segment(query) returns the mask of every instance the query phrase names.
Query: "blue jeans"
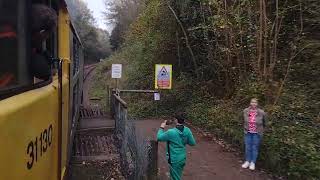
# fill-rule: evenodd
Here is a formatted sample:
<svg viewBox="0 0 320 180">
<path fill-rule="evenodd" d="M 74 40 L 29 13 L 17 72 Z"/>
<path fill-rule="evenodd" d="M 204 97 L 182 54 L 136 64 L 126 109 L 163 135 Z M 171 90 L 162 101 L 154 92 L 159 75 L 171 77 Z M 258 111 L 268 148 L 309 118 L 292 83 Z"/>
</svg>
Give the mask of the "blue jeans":
<svg viewBox="0 0 320 180">
<path fill-rule="evenodd" d="M 246 161 L 256 163 L 257 157 L 258 157 L 259 147 L 261 139 L 261 136 L 259 134 L 255 133 L 251 133 L 247 132 L 249 133 L 245 134 L 245 155 Z"/>
</svg>

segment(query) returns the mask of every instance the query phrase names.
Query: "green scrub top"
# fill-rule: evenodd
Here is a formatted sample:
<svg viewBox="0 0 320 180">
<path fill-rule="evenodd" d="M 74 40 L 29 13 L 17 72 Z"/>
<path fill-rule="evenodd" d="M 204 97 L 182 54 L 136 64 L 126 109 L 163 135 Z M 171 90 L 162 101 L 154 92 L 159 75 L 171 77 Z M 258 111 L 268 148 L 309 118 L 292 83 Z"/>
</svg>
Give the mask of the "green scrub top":
<svg viewBox="0 0 320 180">
<path fill-rule="evenodd" d="M 168 143 L 167 150 L 167 158 L 169 158 L 169 153 L 170 155 L 170 162 L 171 164 L 185 162 L 186 160 L 186 144 L 190 145 L 191 146 L 195 146 L 196 142 L 191 131 L 188 127 L 184 126 L 182 131 L 177 128 L 173 128 L 166 131 L 164 131 L 161 127 L 158 131 L 157 136 L 157 140 L 161 142 L 166 142 Z"/>
</svg>

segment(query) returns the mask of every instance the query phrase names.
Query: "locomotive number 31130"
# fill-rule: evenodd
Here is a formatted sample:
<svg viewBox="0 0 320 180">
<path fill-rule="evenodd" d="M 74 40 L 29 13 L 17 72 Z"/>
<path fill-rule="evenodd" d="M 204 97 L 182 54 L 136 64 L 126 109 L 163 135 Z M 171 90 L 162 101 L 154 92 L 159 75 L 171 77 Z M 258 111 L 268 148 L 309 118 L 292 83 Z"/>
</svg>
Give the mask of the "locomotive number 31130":
<svg viewBox="0 0 320 180">
<path fill-rule="evenodd" d="M 51 124 L 48 128 L 43 130 L 39 135 L 29 142 L 29 143 L 26 150 L 28 157 L 28 161 L 26 164 L 27 169 L 29 170 L 33 169 L 32 168 L 40 159 L 48 150 L 51 146 L 53 137 L 53 127 Z"/>
</svg>

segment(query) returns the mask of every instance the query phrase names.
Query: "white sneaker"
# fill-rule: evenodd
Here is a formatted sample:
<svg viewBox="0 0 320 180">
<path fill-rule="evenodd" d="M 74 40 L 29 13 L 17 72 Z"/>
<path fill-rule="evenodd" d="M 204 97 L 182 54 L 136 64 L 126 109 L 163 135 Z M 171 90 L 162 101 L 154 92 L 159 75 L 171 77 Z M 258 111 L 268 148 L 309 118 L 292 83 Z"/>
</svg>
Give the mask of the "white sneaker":
<svg viewBox="0 0 320 180">
<path fill-rule="evenodd" d="M 251 162 L 249 168 L 251 170 L 255 170 L 255 163 Z"/>
<path fill-rule="evenodd" d="M 242 168 L 246 169 L 247 168 L 249 167 L 250 163 L 247 161 L 246 160 L 244 164 L 242 164 Z"/>
</svg>

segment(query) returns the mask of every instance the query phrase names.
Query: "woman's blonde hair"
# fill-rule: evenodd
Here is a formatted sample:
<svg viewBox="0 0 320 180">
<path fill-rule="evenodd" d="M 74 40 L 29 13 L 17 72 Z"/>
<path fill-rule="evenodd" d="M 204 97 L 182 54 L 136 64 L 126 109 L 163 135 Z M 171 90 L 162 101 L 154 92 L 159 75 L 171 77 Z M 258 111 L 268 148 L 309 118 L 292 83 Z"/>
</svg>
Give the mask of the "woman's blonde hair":
<svg viewBox="0 0 320 180">
<path fill-rule="evenodd" d="M 254 101 L 259 102 L 258 98 L 251 98 L 250 102 L 254 100 Z"/>
</svg>

